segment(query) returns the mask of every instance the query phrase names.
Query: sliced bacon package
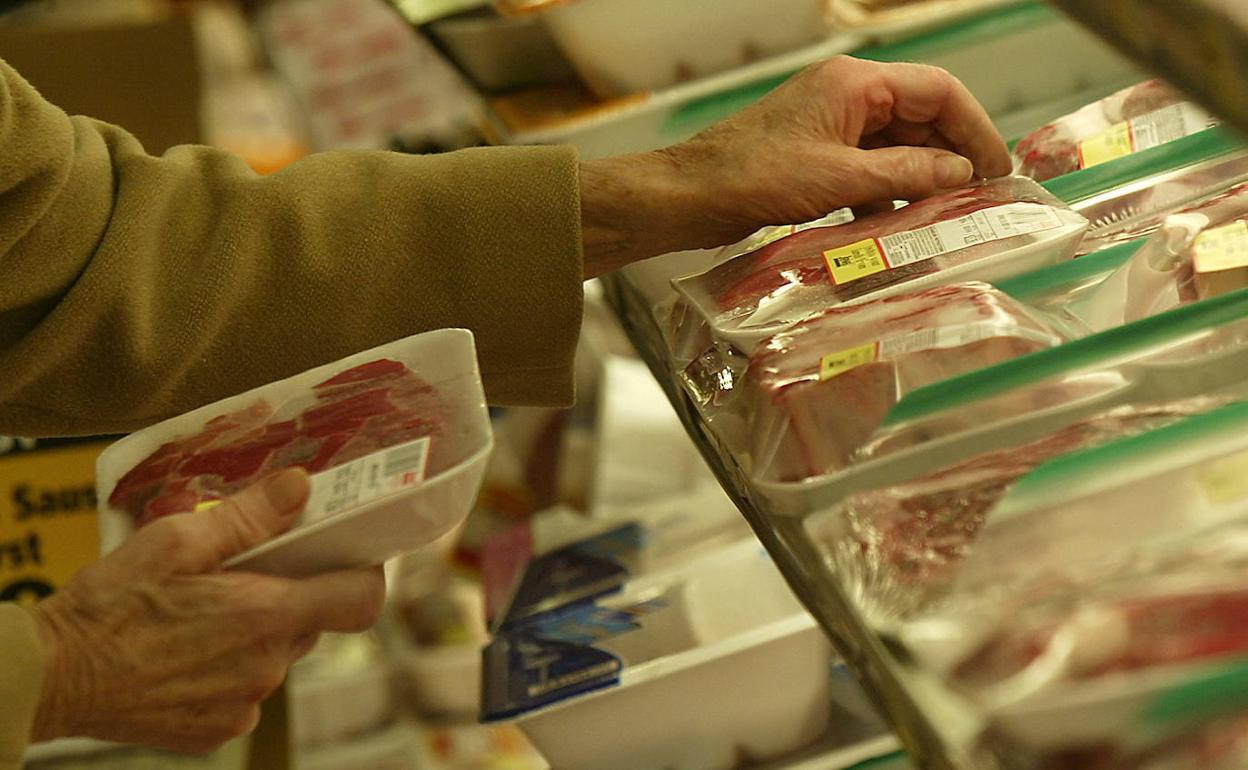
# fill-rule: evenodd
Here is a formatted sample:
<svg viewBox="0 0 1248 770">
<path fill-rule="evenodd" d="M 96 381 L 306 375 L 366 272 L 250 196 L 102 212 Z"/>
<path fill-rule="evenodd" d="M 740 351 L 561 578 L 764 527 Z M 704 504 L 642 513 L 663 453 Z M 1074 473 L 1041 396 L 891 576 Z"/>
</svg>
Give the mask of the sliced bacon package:
<svg viewBox="0 0 1248 770">
<path fill-rule="evenodd" d="M 804 230 L 728 260 L 703 273 L 678 279 L 672 282 L 710 326 L 715 335 L 749 353 L 761 341 L 825 309 L 960 281 L 995 281 L 1072 258 L 1089 223 L 1030 179 L 1006 176 L 915 202 L 890 212 L 871 215 L 837 226 Z"/>
<path fill-rule="evenodd" d="M 1015 172 L 1040 182 L 1111 161 L 1197 133 L 1218 124 L 1211 115 L 1160 80 L 1150 80 L 1122 90 L 1043 126 L 1022 139 L 1014 148 Z"/>
<path fill-rule="evenodd" d="M 299 523 L 290 532 L 234 560 L 249 569 L 287 574 L 372 564 L 434 541 L 464 519 L 475 496 L 493 440 L 470 331 L 440 330 L 398 341 L 223 400 L 139 431 L 107 449 L 100 457 L 97 477 L 103 550 L 111 550 L 136 529 L 165 516 L 202 511 L 278 470 L 299 466 L 312 475 L 312 492 Z"/>
<path fill-rule="evenodd" d="M 1063 343 L 1061 334 L 1014 300 L 985 283 L 959 283 L 827 310 L 760 344 L 751 358 L 746 382 L 753 394 L 750 435 L 755 476 L 767 481 L 792 482 L 833 472 L 854 463 L 865 445 L 900 398 L 915 388 Z"/>
</svg>

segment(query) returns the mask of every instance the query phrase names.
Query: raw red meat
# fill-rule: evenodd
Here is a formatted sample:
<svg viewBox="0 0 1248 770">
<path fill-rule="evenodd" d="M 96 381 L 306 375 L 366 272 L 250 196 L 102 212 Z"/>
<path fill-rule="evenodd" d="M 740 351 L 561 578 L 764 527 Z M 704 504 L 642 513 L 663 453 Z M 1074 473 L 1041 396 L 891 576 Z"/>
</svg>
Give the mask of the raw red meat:
<svg viewBox="0 0 1248 770">
<path fill-rule="evenodd" d="M 740 325 L 760 325 L 795 322 L 821 310 L 955 266 L 1004 253 L 1021 243 L 1046 238 L 1044 231 L 978 244 L 932 258 L 906 264 L 836 286 L 826 266 L 825 252 L 867 240 L 917 230 L 932 224 L 955 220 L 981 210 L 1013 203 L 1037 203 L 1057 208 L 1064 224 L 1082 220 L 1041 188 L 1025 178 L 1009 177 L 975 185 L 922 200 L 891 212 L 872 215 L 838 226 L 805 230 L 729 260 L 700 275 L 681 279 L 675 283 L 705 317 Z"/>
<path fill-rule="evenodd" d="M 289 402 L 280 411 L 261 401 L 243 410 L 211 419 L 200 433 L 166 443 L 119 479 L 108 501 L 111 506 L 128 511 L 140 526 L 162 516 L 195 510 L 200 504 L 226 497 L 264 476 L 286 467 L 302 467 L 314 474 L 389 447 L 441 434 L 444 417 L 438 392 L 399 361 L 383 359 L 346 370 L 313 387 L 309 404 L 293 419 L 276 420 L 277 413 L 294 411 Z M 430 467 L 435 465 L 438 452 L 430 451 Z"/>
<path fill-rule="evenodd" d="M 757 393 L 752 432 L 755 459 L 764 478 L 793 482 L 850 465 L 891 409 L 907 391 L 1061 343 L 1061 336 L 1009 297 L 984 283 L 954 284 L 825 311 L 764 342 L 753 354 L 747 380 Z M 879 343 L 873 360 L 830 377 L 820 376 L 823 357 Z"/>
<path fill-rule="evenodd" d="M 961 559 L 968 553 L 992 509 L 1020 477 L 1050 459 L 1127 436 L 1149 431 L 1217 405 L 1217 400 L 1198 399 L 1169 405 L 1120 408 L 1065 428 L 1029 444 L 985 453 L 903 485 L 851 495 L 834 512 L 826 546 L 847 578 L 857 585 L 859 595 L 885 614 L 907 614 L 924 605 L 947 588 Z"/>
<path fill-rule="evenodd" d="M 1039 181 L 1044 181 L 1076 171 L 1082 167 L 1080 145 L 1084 142 L 1120 123 L 1132 120 L 1185 101 L 1183 96 L 1161 81 L 1153 80 L 1123 90 L 1041 127 L 1019 141 L 1013 152 L 1017 173 Z"/>
<path fill-rule="evenodd" d="M 1211 590 L 1157 593 L 1110 601 L 1080 603 L 1058 618 L 1032 625 L 1013 622 L 955 669 L 956 678 L 974 688 L 995 684 L 1022 672 L 1044 652 L 1059 634 L 1074 646 L 1064 680 L 1080 680 L 1160 666 L 1248 654 L 1248 591 L 1238 587 Z M 1080 631 L 1079 624 L 1091 630 Z"/>
</svg>

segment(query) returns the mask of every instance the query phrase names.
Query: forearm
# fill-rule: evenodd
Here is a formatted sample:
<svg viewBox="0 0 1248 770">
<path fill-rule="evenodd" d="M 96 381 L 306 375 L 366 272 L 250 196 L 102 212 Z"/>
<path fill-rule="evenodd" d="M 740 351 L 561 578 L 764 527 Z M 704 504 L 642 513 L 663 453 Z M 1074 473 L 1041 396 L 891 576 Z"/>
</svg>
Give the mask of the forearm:
<svg viewBox="0 0 1248 770">
<path fill-rule="evenodd" d="M 393 339 L 435 328 L 462 326 L 475 331 L 488 395 L 497 403 L 567 404 L 572 396 L 571 364 L 580 320 L 582 272 L 575 154 L 567 148 L 513 148 L 421 157 L 384 153 L 316 155 L 273 177 L 256 177 L 240 160 L 206 148 L 178 148 L 161 158 L 150 157 L 121 129 L 63 115 L 1 64 L 4 120 L 0 126 L 0 293 L 0 432 L 23 435 L 119 432 L 132 429 L 209 401 Z"/>
</svg>

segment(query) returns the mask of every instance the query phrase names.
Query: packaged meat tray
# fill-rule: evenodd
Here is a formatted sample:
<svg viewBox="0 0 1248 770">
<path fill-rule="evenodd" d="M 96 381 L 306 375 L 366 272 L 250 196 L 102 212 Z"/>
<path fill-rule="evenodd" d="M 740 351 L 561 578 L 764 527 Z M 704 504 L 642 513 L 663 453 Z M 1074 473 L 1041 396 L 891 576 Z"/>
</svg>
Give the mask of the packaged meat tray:
<svg viewBox="0 0 1248 770">
<path fill-rule="evenodd" d="M 1001 500 L 1019 479 L 1040 465 L 1061 456 L 1162 427 L 1183 418 L 1215 408 L 1221 402 L 1211 399 L 1195 399 L 1176 403 L 1120 407 L 1056 430 L 1040 439 L 988 451 L 898 485 L 851 494 L 837 506 L 810 519 L 808 530 L 869 617 L 879 624 L 911 616 L 946 595 Z"/>
<path fill-rule="evenodd" d="M 1216 197 L 1167 218 L 1161 227 L 1130 260 L 1111 275 L 1089 295 L 1082 319 L 1092 330 L 1102 330 L 1154 315 L 1176 307 L 1248 287 L 1248 184 L 1236 186 Z"/>
<path fill-rule="evenodd" d="M 465 330 L 440 330 L 384 345 L 217 402 L 137 432 L 108 448 L 99 458 L 97 472 L 102 547 L 107 553 L 137 528 L 165 515 L 197 512 L 282 468 L 302 467 L 312 474 L 312 493 L 300 522 L 290 531 L 235 558 L 226 566 L 284 574 L 301 574 L 371 564 L 430 543 L 462 521 L 474 501 L 493 441 L 471 334 Z"/>
<path fill-rule="evenodd" d="M 1202 579 L 1194 573 L 1164 575 L 1099 591 L 1087 599 L 1072 598 L 1014 609 L 1013 617 L 950 672 L 954 684 L 982 699 L 998 752 L 1045 756 L 1053 768 L 1057 759 L 1082 760 L 1076 767 L 1147 767 L 1167 756 L 1191 758 L 1193 748 L 1208 751 L 1206 767 L 1216 767 L 1213 761 L 1243 756 L 1248 699 L 1241 688 L 1248 669 L 1247 599 L 1242 566 L 1238 574 L 1219 580 Z M 1098 755 L 1104 765 L 1081 763 Z"/>
<path fill-rule="evenodd" d="M 957 589 L 971 595 L 1004 582 L 1003 569 L 1008 569 L 1008 580 L 1019 585 L 1094 584 L 1125 561 L 1147 552 L 1149 561 L 1211 530 L 1248 518 L 1248 403 L 1237 402 L 1206 414 L 1192 417 L 1173 426 L 1050 462 L 1022 478 L 994 508 L 990 520 L 981 530 L 975 550 L 959 568 Z"/>
<path fill-rule="evenodd" d="M 1076 254 L 1081 257 L 1126 242 L 1150 236 L 1159 229 L 1167 217 L 1191 208 L 1213 204 L 1234 188 L 1248 180 L 1248 155 L 1243 152 L 1237 138 L 1225 132 L 1208 132 L 1184 142 L 1184 149 L 1147 165 L 1125 183 L 1118 173 L 1095 174 L 1101 179 L 1080 179 L 1078 185 L 1053 184 L 1047 185 L 1053 193 L 1064 200 L 1075 200 L 1073 207 L 1090 221 L 1090 227 Z"/>
<path fill-rule="evenodd" d="M 654 584 L 554 609 L 498 633 L 484 653 L 482 722 L 515 721 L 553 767 L 583 770 L 731 770 L 745 757 L 762 762 L 813 743 L 826 729 L 831 704 L 841 698 L 832 683 L 861 695 L 851 678 L 835 677 L 828 640 L 794 597 L 776 568 L 757 542 L 743 542 L 722 552 L 718 558 Z"/>
<path fill-rule="evenodd" d="M 1160 80 L 1151 80 L 1125 89 L 1044 126 L 1023 138 L 1014 148 L 1015 172 L 1039 181 L 1046 181 L 1065 174 L 1099 165 L 1197 133 L 1218 124 L 1211 115 Z"/>
<path fill-rule="evenodd" d="M 1243 391 L 1242 367 L 1248 364 L 1248 290 L 1241 290 L 1073 341 L 1058 347 L 917 389 L 900 400 L 870 442 L 860 450 L 860 467 L 925 448 L 932 453 L 946 447 L 984 441 L 1007 426 L 1014 431 L 1029 431 L 1065 413 L 1088 415 L 1121 405 L 1209 394 L 1237 395 Z"/>
<path fill-rule="evenodd" d="M 762 343 L 753 354 L 745 383 L 754 393 L 750 434 L 753 443 L 751 457 L 756 475 L 769 481 L 798 481 L 844 468 L 856 461 L 859 452 L 900 397 L 914 388 L 1060 344 L 1063 336 L 1022 305 L 984 283 L 959 283 L 843 307 L 829 309 Z"/>
<path fill-rule="evenodd" d="M 919 201 L 894 211 L 872 215 L 835 227 L 809 229 L 729 260 L 705 272 L 675 280 L 674 285 L 711 326 L 715 335 L 749 352 L 759 342 L 824 309 L 959 281 L 976 280 L 991 282 L 1071 258 L 1088 222 L 1028 179 L 1009 177 L 980 183 Z"/>
</svg>

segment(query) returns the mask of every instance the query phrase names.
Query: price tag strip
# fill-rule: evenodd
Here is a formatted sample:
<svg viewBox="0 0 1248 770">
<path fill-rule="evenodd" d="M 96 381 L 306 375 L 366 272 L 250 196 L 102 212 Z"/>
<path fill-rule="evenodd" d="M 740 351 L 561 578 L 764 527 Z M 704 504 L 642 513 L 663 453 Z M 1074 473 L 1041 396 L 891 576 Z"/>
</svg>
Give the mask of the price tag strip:
<svg viewBox="0 0 1248 770">
<path fill-rule="evenodd" d="M 820 381 L 825 381 L 867 364 L 897 358 L 917 351 L 955 348 L 996 337 L 1006 337 L 1031 340 L 1052 346 L 1060 344 L 1061 340 L 1054 335 L 1000 321 L 981 321 L 959 325 L 926 329 L 887 338 L 824 356 L 821 360 Z"/>
<path fill-rule="evenodd" d="M 422 482 L 425 477 L 431 438 L 426 437 L 370 454 L 313 476 L 311 480 L 312 489 L 302 522 L 306 524 L 347 509 L 356 507 Z"/>
<path fill-rule="evenodd" d="M 834 285 L 843 285 L 891 269 L 923 261 L 981 244 L 1057 228 L 1064 224 L 1056 210 L 1049 206 L 1037 203 L 1013 203 L 981 210 L 957 219 L 938 223 L 921 228 L 857 242 L 824 252 L 824 258 Z"/>
</svg>

